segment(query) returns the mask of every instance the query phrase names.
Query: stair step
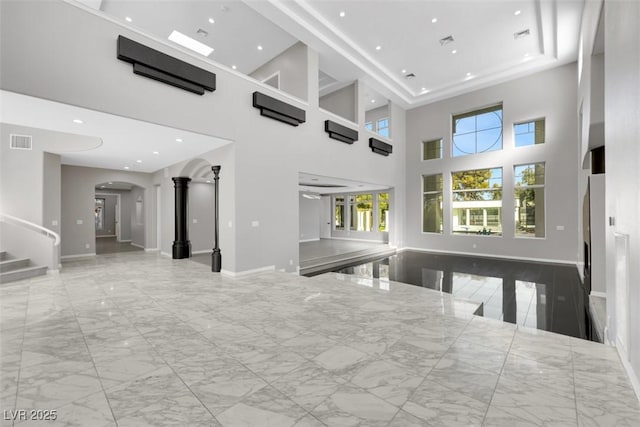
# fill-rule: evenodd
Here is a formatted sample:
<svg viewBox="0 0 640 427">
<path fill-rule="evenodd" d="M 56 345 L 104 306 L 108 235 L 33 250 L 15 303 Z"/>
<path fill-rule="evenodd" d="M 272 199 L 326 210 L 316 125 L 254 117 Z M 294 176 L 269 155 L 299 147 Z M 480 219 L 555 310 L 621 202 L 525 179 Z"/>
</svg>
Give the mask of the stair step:
<svg viewBox="0 0 640 427">
<path fill-rule="evenodd" d="M 46 274 L 47 268 L 46 266 L 30 266 L 32 267 L 27 267 L 10 271 L 0 273 L 0 283 L 5 283 L 13 281 L 21 280 Z"/>
<path fill-rule="evenodd" d="M 10 257 L 6 251 L 0 251 L 0 261 L 3 261 L 9 259 Z"/>
<path fill-rule="evenodd" d="M 16 259 L 4 260 L 0 261 L 0 272 L 7 272 L 28 267 L 30 262 L 28 258 L 20 258 Z"/>
</svg>

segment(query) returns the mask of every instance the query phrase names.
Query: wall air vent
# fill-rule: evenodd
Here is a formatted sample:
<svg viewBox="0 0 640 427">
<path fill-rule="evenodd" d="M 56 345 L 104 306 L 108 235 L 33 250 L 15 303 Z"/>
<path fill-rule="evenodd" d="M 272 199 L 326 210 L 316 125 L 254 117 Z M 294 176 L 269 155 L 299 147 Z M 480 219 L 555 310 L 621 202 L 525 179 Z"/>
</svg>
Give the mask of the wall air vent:
<svg viewBox="0 0 640 427">
<path fill-rule="evenodd" d="M 375 138 L 369 138 L 369 146 L 372 150 L 372 152 L 385 156 L 387 156 L 392 153 L 392 146 L 386 143 Z"/>
<path fill-rule="evenodd" d="M 325 120 L 325 132 L 327 132 L 330 138 L 349 144 L 353 144 L 358 138 L 358 132 L 350 128 L 348 128 L 330 120 Z"/>
<path fill-rule="evenodd" d="M 261 115 L 293 126 L 297 126 L 306 121 L 306 111 L 301 109 L 256 91 L 253 94 L 252 103 L 253 107 L 258 108 Z"/>
<path fill-rule="evenodd" d="M 443 46 L 448 44 L 454 42 L 454 39 L 452 35 L 449 35 L 439 40 L 440 44 Z"/>
<path fill-rule="evenodd" d="M 412 79 L 416 77 L 417 76 L 413 73 L 408 73 L 404 75 L 405 79 Z"/>
<path fill-rule="evenodd" d="M 28 135 L 10 134 L 10 149 L 28 150 L 32 150 L 32 136 Z"/>
<path fill-rule="evenodd" d="M 514 39 L 518 39 L 529 36 L 530 34 L 530 30 L 528 29 L 527 29 L 514 33 Z"/>
</svg>

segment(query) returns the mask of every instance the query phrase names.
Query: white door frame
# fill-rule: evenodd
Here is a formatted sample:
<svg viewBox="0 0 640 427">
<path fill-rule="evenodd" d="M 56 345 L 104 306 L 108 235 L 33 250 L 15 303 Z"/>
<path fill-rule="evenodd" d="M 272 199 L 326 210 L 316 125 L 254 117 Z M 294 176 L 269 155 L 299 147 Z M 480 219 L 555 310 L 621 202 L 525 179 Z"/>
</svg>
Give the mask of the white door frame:
<svg viewBox="0 0 640 427">
<path fill-rule="evenodd" d="M 320 213 L 320 227 L 319 238 L 331 239 L 332 222 L 333 216 L 332 196 L 328 196 L 321 196 L 320 205 L 321 212 Z"/>
<path fill-rule="evenodd" d="M 156 248 L 160 251 L 162 251 L 162 216 L 161 211 L 162 213 L 161 204 L 161 186 L 157 184 L 156 189 Z"/>
</svg>

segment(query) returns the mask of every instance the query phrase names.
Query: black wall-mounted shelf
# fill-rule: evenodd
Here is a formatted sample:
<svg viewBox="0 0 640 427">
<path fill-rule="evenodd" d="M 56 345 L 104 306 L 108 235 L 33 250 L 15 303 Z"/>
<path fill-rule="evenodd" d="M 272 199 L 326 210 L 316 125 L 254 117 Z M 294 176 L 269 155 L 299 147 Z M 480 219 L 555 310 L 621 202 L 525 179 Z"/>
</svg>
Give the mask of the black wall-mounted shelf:
<svg viewBox="0 0 640 427">
<path fill-rule="evenodd" d="M 133 73 L 140 75 L 201 95 L 208 91 L 213 92 L 216 88 L 216 74 L 197 67 L 146 46 L 120 35 L 117 41 L 117 59 L 133 64 Z"/>
<path fill-rule="evenodd" d="M 268 117 L 293 126 L 297 126 L 306 121 L 306 112 L 301 109 L 256 91 L 253 94 L 253 107 L 258 108 L 262 116 Z"/>
<path fill-rule="evenodd" d="M 358 140 L 358 132 L 352 129 L 339 124 L 330 120 L 325 120 L 325 132 L 327 132 L 330 138 L 349 144 L 353 144 L 354 142 Z"/>
<path fill-rule="evenodd" d="M 381 155 L 388 156 L 391 152 L 392 154 L 392 149 L 393 147 L 391 145 L 372 137 L 373 138 L 369 138 L 369 146 L 375 154 L 376 153 Z"/>
</svg>

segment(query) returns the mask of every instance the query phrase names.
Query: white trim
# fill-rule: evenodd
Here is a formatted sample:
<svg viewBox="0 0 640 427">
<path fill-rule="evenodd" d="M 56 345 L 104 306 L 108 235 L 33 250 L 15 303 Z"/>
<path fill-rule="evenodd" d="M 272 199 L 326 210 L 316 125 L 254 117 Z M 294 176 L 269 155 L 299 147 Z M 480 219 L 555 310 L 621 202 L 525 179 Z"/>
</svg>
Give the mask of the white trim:
<svg viewBox="0 0 640 427">
<path fill-rule="evenodd" d="M 51 275 L 58 276 L 59 274 L 59 269 L 52 269 L 48 268 L 46 272 L 47 275 Z"/>
<path fill-rule="evenodd" d="M 166 252 L 160 251 L 160 255 L 165 257 L 172 258 L 172 255 Z"/>
<path fill-rule="evenodd" d="M 63 259 L 71 259 L 82 258 L 95 257 L 96 255 L 96 253 L 89 253 L 85 254 L 78 254 L 61 256 L 60 258 Z"/>
<path fill-rule="evenodd" d="M 524 257 L 493 254 L 487 254 L 468 252 L 464 252 L 445 250 L 428 249 L 411 247 L 404 247 L 398 250 L 398 252 L 403 252 L 408 250 L 422 252 L 427 252 L 456 255 L 474 256 L 483 258 L 506 259 L 510 259 L 524 261 L 550 263 L 557 264 L 576 265 L 576 261 L 547 259 L 543 258 Z"/>
<path fill-rule="evenodd" d="M 32 231 L 36 230 L 44 234 L 53 239 L 53 246 L 60 246 L 60 236 L 55 232 L 51 230 L 34 223 L 9 215 L 8 214 L 0 213 L 0 222 L 11 222 L 16 223 L 26 228 L 30 228 Z"/>
<path fill-rule="evenodd" d="M 147 252 L 158 252 L 161 250 L 158 248 L 145 248 L 144 251 Z"/>
<path fill-rule="evenodd" d="M 132 242 L 133 243 L 129 243 L 133 246 L 136 247 L 143 249 L 144 249 L 146 248 L 142 245 L 137 244 Z"/>
<path fill-rule="evenodd" d="M 357 128 L 360 128 L 359 124 L 343 117 L 336 114 L 330 111 L 324 109 L 320 107 L 318 107 L 319 111 L 324 114 L 325 114 L 331 118 L 342 121 L 344 123 L 348 126 L 353 126 Z"/>
<path fill-rule="evenodd" d="M 192 251 L 191 254 L 194 255 L 209 253 L 212 253 L 212 249 L 208 249 L 206 250 Z"/>
<path fill-rule="evenodd" d="M 576 264 L 577 270 L 581 281 L 584 282 L 584 262 L 582 261 L 578 261 Z"/>
<path fill-rule="evenodd" d="M 221 274 L 225 276 L 236 278 L 243 277 L 255 274 L 266 272 L 271 272 L 276 270 L 275 265 L 270 265 L 272 266 L 267 266 L 255 269 L 247 270 L 238 272 L 234 272 L 227 270 L 222 269 Z"/>
<path fill-rule="evenodd" d="M 278 70 L 272 74 L 264 79 L 260 80 L 260 82 L 266 84 L 271 87 L 280 90 L 280 70 Z M 277 86 L 274 86 L 267 83 L 266 82 L 274 78 L 275 77 L 277 77 Z"/>
<path fill-rule="evenodd" d="M 117 241 L 120 243 L 124 243 L 131 242 L 131 239 L 127 239 L 129 240 L 123 240 Z"/>
<path fill-rule="evenodd" d="M 624 355 L 622 354 L 618 345 L 616 345 L 616 349 L 627 374 L 634 390 L 637 398 L 640 402 L 640 381 L 633 368 L 633 367 L 629 361 L 625 359 Z"/>
<path fill-rule="evenodd" d="M 607 298 L 607 294 L 604 292 L 591 291 L 590 296 L 592 296 L 606 299 Z"/>
<path fill-rule="evenodd" d="M 334 240 L 341 240 L 358 241 L 372 243 L 376 243 L 389 244 L 383 240 L 372 240 L 362 239 L 343 237 L 333 237 L 332 235 L 331 239 Z M 342 230 L 336 230 L 339 231 L 344 231 Z M 379 233 L 383 233 L 385 232 L 381 232 Z"/>
<path fill-rule="evenodd" d="M 97 235 L 96 233 L 96 238 L 103 238 L 112 237 L 116 237 L 116 235 L 115 234 L 111 235 Z"/>
<path fill-rule="evenodd" d="M 299 243 L 310 242 L 316 241 L 320 241 L 320 238 L 316 238 L 314 239 L 309 239 L 303 240 L 299 240 Z"/>
<path fill-rule="evenodd" d="M 228 66 L 204 57 L 188 49 L 172 43 L 169 43 L 164 39 L 143 31 L 136 27 L 128 25 L 120 20 L 107 15 L 75 0 L 61 0 L 66 3 L 86 12 L 118 26 L 128 31 L 139 35 L 160 44 L 165 47 L 171 50 L 178 51 L 190 57 L 194 62 L 189 62 L 193 65 L 197 66 L 195 62 L 203 63 L 212 66 L 258 86 L 269 90 L 283 97 L 294 101 L 307 107 L 311 104 L 307 101 L 292 95 L 261 82 L 254 78 L 235 70 Z"/>
</svg>

